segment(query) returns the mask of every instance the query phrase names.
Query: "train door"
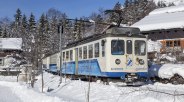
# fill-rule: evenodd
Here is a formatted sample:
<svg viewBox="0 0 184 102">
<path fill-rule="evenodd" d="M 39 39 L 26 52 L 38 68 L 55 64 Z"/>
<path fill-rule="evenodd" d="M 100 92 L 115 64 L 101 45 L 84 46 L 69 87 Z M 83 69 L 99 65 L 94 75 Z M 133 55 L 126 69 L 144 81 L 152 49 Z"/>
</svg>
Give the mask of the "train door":
<svg viewBox="0 0 184 102">
<path fill-rule="evenodd" d="M 127 69 L 132 68 L 133 68 L 133 61 L 134 63 L 133 58 L 133 39 L 129 38 L 126 40 L 126 68 L 129 68 Z"/>
<path fill-rule="evenodd" d="M 75 51 L 75 74 L 78 75 L 78 48 L 76 48 Z"/>
</svg>

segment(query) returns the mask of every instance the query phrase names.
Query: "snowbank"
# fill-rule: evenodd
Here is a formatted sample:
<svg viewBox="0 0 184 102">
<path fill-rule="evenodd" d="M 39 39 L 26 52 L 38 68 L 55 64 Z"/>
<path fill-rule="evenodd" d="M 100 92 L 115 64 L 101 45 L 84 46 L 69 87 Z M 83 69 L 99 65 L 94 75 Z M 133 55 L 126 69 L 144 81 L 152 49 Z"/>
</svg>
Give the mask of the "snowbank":
<svg viewBox="0 0 184 102">
<path fill-rule="evenodd" d="M 2 66 L 0 66 L 0 69 L 4 69 L 8 68 L 9 70 L 9 68 L 14 69 L 16 69 L 16 67 L 19 67 L 21 63 L 25 62 L 26 61 L 22 60 L 21 56 L 18 54 L 14 55 L 12 54 L 13 55 L 8 55 L 5 57 L 4 58 L 4 65 Z"/>
<path fill-rule="evenodd" d="M 39 92 L 41 87 L 41 75 L 37 77 L 39 81 L 36 81 L 35 88 L 33 89 L 28 87 L 24 84 L 20 85 L 19 83 L 12 82 L 8 82 L 0 81 L 0 90 L 2 85 L 3 87 L 1 88 L 7 87 L 12 90 L 10 94 L 14 94 L 15 95 L 23 102 L 59 102 L 63 101 L 72 102 L 86 102 L 86 97 L 89 83 L 84 81 L 76 80 L 72 80 L 66 79 L 66 83 L 64 77 L 63 79 L 63 83 L 59 83 L 60 76 L 53 75 L 48 73 L 44 73 L 44 84 L 45 92 L 43 93 Z M 174 102 L 172 101 L 179 102 L 184 102 L 184 97 L 182 96 L 174 96 L 166 94 L 164 93 L 175 94 L 173 93 L 182 94 L 184 93 L 184 87 L 183 85 L 179 85 L 163 84 L 157 83 L 153 85 L 147 85 L 139 87 L 119 87 L 115 85 L 118 83 L 113 83 L 113 82 L 109 85 L 105 85 L 101 83 L 99 81 L 97 82 L 91 82 L 90 85 L 90 92 L 89 94 L 90 98 L 90 102 L 149 102 Z M 14 102 L 13 97 L 9 98 Z M 51 89 L 48 93 L 46 89 Z M 0 99 L 5 98 L 0 95 Z M 161 93 L 159 93 L 155 91 L 159 91 Z M 154 91 L 149 91 L 152 90 Z"/>
<path fill-rule="evenodd" d="M 184 79 L 184 64 L 167 64 L 161 65 L 153 64 L 149 69 L 149 76 L 151 77 L 155 77 L 155 76 L 165 79 L 163 78 L 169 79 L 175 75 L 176 74 L 177 74 L 183 77 Z"/>
<path fill-rule="evenodd" d="M 173 74 L 177 74 L 183 77 L 184 79 L 184 64 L 165 64 L 159 69 L 158 74 L 158 76 L 162 78 L 166 78 L 169 79 L 175 75 Z"/>
<path fill-rule="evenodd" d="M 184 86 L 174 86 L 170 84 L 164 85 L 163 84 L 147 85 L 139 87 L 119 87 L 115 85 L 118 83 L 112 83 L 109 85 L 104 85 L 98 81 L 99 82 L 91 82 L 90 85 L 90 102 L 149 102 L 173 102 L 174 98 L 174 97 L 169 96 L 166 94 L 149 91 L 149 89 L 154 90 L 160 91 L 173 94 L 176 90 L 183 89 L 184 87 Z M 72 80 L 66 79 L 66 83 L 64 78 L 63 80 L 63 83 L 59 84 L 59 76 L 53 75 L 46 73 L 44 73 L 44 77 L 45 85 L 46 88 L 52 89 L 52 91 L 48 92 L 46 92 L 48 95 L 55 96 L 59 97 L 67 101 L 82 102 L 86 102 L 86 96 L 88 88 L 88 82 L 77 80 Z M 39 75 L 38 81 L 37 81 L 35 86 L 39 89 L 41 88 L 41 78 Z M 178 96 L 175 101 L 184 101 L 183 95 L 182 97 Z M 177 93 L 184 93 L 183 90 L 179 90 L 181 91 L 177 91 Z"/>
<path fill-rule="evenodd" d="M 60 98 L 56 97 L 48 96 L 42 93 L 37 92 L 33 90 L 30 88 L 30 89 L 23 85 L 18 84 L 20 83 L 11 82 L 7 82 L 1 81 L 0 84 L 0 86 L 5 86 L 10 88 L 12 92 L 13 93 L 19 97 L 22 102 L 63 102 Z M 14 100 L 11 101 L 14 102 Z"/>
<path fill-rule="evenodd" d="M 176 61 L 176 57 L 174 56 L 169 55 L 165 54 L 161 54 L 163 55 L 159 56 L 159 59 L 165 59 L 171 62 L 175 62 Z"/>
</svg>

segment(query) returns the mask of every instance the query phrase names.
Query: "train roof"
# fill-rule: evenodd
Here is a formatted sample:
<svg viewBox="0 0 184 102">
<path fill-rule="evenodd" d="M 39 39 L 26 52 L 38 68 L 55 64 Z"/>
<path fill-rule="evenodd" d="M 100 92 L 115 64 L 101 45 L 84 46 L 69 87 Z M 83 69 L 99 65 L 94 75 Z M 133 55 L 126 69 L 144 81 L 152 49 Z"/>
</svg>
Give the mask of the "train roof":
<svg viewBox="0 0 184 102">
<path fill-rule="evenodd" d="M 146 38 L 146 36 L 141 34 L 140 33 L 140 29 L 135 27 L 111 27 L 109 28 L 104 32 L 101 34 L 95 34 L 91 36 L 89 36 L 80 40 L 67 44 L 67 45 L 64 49 L 70 48 L 76 46 L 91 42 L 97 40 L 108 37 L 131 37 L 142 38 Z"/>
</svg>

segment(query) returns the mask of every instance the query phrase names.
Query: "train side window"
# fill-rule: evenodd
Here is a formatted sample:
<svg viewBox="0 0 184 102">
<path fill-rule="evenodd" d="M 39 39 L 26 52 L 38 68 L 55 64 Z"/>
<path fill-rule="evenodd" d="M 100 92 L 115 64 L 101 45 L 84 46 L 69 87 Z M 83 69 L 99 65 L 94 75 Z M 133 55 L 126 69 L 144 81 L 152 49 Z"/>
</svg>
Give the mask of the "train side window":
<svg viewBox="0 0 184 102">
<path fill-rule="evenodd" d="M 70 50 L 70 61 L 73 61 L 73 50 Z"/>
<path fill-rule="evenodd" d="M 127 40 L 127 47 L 126 45 L 127 50 L 127 54 L 132 54 L 132 41 L 131 40 Z"/>
<path fill-rule="evenodd" d="M 124 40 L 112 40 L 111 43 L 111 54 L 114 55 L 124 55 L 124 51 L 125 53 L 124 48 Z"/>
<path fill-rule="evenodd" d="M 70 60 L 69 59 L 69 51 L 66 51 L 66 61 Z"/>
<path fill-rule="evenodd" d="M 143 55 L 141 56 L 146 55 L 146 42 L 145 41 L 137 40 L 135 42 L 135 55 Z"/>
<path fill-rule="evenodd" d="M 88 46 L 88 56 L 89 58 L 93 58 L 93 45 L 92 44 Z"/>
<path fill-rule="evenodd" d="M 99 57 L 99 43 L 95 43 L 95 57 Z"/>
<path fill-rule="evenodd" d="M 79 59 L 82 59 L 82 47 L 80 47 L 79 50 Z"/>
<path fill-rule="evenodd" d="M 87 59 L 87 46 L 84 46 L 83 49 L 83 59 Z"/>
<path fill-rule="evenodd" d="M 65 61 L 65 52 L 63 52 L 63 61 Z"/>
</svg>

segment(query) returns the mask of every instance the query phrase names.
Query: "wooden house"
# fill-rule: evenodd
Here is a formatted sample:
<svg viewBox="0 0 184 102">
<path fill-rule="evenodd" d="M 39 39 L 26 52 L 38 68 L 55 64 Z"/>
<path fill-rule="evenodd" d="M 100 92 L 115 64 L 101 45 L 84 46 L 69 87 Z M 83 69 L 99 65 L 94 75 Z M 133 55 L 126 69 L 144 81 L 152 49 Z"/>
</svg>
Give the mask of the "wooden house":
<svg viewBox="0 0 184 102">
<path fill-rule="evenodd" d="M 4 58 L 8 55 L 16 54 L 20 54 L 22 51 L 22 47 L 21 49 L 22 45 L 22 38 L 0 38 L 0 67 L 4 66 Z"/>
<path fill-rule="evenodd" d="M 131 26 L 140 28 L 141 32 L 146 35 L 148 35 L 148 39 L 157 40 L 161 42 L 162 44 L 162 48 L 160 49 L 161 53 L 168 53 L 172 52 L 177 53 L 183 53 L 184 51 L 184 5 L 180 5 L 178 6 L 174 6 L 170 7 L 162 8 L 157 9 L 149 13 L 149 15 L 143 18 L 143 19 L 136 23 Z"/>
</svg>

